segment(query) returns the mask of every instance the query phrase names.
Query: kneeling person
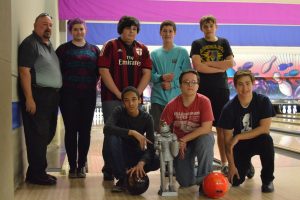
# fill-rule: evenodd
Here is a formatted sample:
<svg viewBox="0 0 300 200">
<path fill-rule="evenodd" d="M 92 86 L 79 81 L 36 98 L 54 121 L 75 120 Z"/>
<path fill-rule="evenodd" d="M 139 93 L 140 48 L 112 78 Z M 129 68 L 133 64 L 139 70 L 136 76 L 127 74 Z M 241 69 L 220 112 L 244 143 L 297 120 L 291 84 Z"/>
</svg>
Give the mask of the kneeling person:
<svg viewBox="0 0 300 200">
<path fill-rule="evenodd" d="M 222 111 L 219 124 L 225 131 L 225 137 L 226 153 L 229 163 L 229 172 L 228 177 L 233 186 L 237 186 L 244 182 L 246 175 L 249 179 L 254 175 L 251 163 L 251 157 L 255 155 L 259 155 L 261 160 L 262 168 L 261 172 L 262 186 L 261 188 L 262 192 L 273 192 L 274 188 L 273 184 L 274 162 L 274 150 L 273 141 L 270 134 L 271 117 L 275 116 L 275 112 L 268 97 L 257 93 L 253 92 L 254 77 L 250 70 L 240 70 L 235 73 L 234 78 L 234 84 L 237 94 L 234 98 L 225 105 Z"/>
<path fill-rule="evenodd" d="M 151 115 L 139 108 L 139 104 L 141 101 L 138 90 L 136 88 L 129 86 L 123 90 L 121 97 L 123 105 L 116 107 L 104 127 L 104 133 L 108 140 L 106 140 L 110 157 L 109 161 L 113 171 L 114 177 L 118 178 L 118 181 L 111 191 L 116 192 L 121 192 L 126 190 L 127 179 L 127 174 L 131 175 L 135 174 L 140 177 L 143 177 L 147 172 L 157 170 L 159 167 L 159 160 L 155 153 L 153 142 L 154 142 L 154 133 L 153 120 Z"/>
<path fill-rule="evenodd" d="M 197 71 L 192 70 L 182 72 L 179 78 L 179 82 L 181 91 L 181 94 L 168 103 L 162 113 L 161 120 L 164 121 L 173 128 L 172 132 L 176 134 L 179 140 L 179 155 L 174 159 L 174 164 L 176 175 L 176 179 L 181 187 L 188 187 L 196 184 L 200 184 L 199 192 L 201 192 L 201 183 L 205 176 L 209 174 L 212 170 L 213 157 L 214 137 L 212 133 L 212 123 L 214 119 L 210 101 L 206 96 L 197 93 L 199 86 L 199 77 Z M 195 157 L 197 157 L 198 163 L 196 176 L 194 175 L 195 161 Z"/>
</svg>

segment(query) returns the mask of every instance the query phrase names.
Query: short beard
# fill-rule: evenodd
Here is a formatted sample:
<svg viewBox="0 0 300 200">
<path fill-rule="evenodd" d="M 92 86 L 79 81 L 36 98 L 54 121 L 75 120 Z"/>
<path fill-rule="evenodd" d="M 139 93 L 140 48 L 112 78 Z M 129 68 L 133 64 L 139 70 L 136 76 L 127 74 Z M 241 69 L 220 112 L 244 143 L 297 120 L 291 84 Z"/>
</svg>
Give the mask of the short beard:
<svg viewBox="0 0 300 200">
<path fill-rule="evenodd" d="M 45 31 L 43 35 L 44 38 L 49 39 L 50 39 L 51 35 L 51 32 L 49 31 Z"/>
</svg>

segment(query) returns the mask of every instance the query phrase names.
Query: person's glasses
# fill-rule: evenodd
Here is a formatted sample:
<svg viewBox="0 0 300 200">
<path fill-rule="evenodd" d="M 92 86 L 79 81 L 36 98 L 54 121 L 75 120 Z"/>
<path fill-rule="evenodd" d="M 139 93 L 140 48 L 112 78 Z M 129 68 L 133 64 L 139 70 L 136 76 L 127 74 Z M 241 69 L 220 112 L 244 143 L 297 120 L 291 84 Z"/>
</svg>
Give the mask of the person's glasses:
<svg viewBox="0 0 300 200">
<path fill-rule="evenodd" d="M 194 86 L 198 84 L 198 82 L 194 80 L 192 81 L 188 81 L 186 80 L 182 82 L 184 85 L 189 86 Z"/>
</svg>

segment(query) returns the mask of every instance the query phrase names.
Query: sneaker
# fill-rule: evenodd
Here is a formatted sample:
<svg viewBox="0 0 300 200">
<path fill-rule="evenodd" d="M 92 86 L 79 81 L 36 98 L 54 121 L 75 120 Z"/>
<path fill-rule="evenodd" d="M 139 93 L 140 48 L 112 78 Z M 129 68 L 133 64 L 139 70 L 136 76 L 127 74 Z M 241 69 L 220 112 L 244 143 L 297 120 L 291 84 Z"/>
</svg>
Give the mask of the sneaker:
<svg viewBox="0 0 300 200">
<path fill-rule="evenodd" d="M 221 173 L 225 176 L 227 176 L 229 171 L 229 167 L 227 165 L 223 165 L 221 168 Z"/>
<path fill-rule="evenodd" d="M 238 187 L 241 183 L 240 179 L 238 179 L 236 175 L 234 175 L 231 185 L 233 187 Z"/>
<path fill-rule="evenodd" d="M 86 178 L 86 171 L 85 167 L 80 167 L 82 168 L 78 168 L 77 171 L 77 177 L 80 178 Z"/>
<path fill-rule="evenodd" d="M 69 172 L 68 177 L 71 178 L 77 178 L 77 172 L 76 168 L 74 169 L 70 169 Z"/>
<path fill-rule="evenodd" d="M 248 178 L 249 179 L 253 178 L 253 177 L 255 174 L 255 169 L 253 165 L 251 164 L 253 163 L 250 163 L 250 167 L 247 172 L 246 175 Z"/>
<path fill-rule="evenodd" d="M 113 187 L 111 191 L 114 192 L 125 192 L 127 190 L 127 186 L 126 179 L 119 179 L 119 180 Z"/>
<path fill-rule="evenodd" d="M 33 184 L 40 185 L 54 185 L 56 184 L 56 180 L 55 180 L 51 178 L 46 175 L 40 175 L 42 176 L 26 177 L 26 182 Z"/>
<path fill-rule="evenodd" d="M 261 188 L 261 191 L 264 193 L 270 193 L 274 191 L 274 187 L 273 182 L 268 183 L 270 184 L 263 184 Z"/>
</svg>

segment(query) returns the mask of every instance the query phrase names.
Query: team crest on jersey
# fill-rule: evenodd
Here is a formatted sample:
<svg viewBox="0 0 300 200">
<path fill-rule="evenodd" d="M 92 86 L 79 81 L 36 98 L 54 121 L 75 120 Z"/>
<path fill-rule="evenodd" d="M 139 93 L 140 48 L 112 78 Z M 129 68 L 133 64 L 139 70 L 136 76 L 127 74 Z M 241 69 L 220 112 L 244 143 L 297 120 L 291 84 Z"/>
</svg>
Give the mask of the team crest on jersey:
<svg viewBox="0 0 300 200">
<path fill-rule="evenodd" d="M 142 49 L 140 48 L 136 48 L 136 52 L 140 57 L 142 54 Z"/>
</svg>

